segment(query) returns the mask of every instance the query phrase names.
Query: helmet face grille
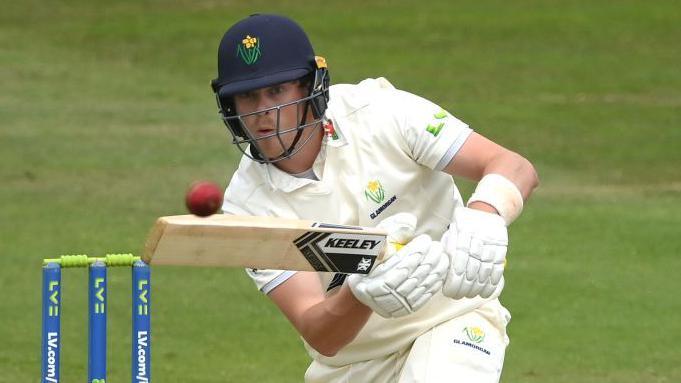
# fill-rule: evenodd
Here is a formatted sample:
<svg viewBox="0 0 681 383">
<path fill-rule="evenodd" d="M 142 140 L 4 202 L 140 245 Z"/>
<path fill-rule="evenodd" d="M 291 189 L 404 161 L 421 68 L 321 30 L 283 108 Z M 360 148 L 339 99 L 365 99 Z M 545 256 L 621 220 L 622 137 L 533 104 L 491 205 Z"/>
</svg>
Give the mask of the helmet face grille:
<svg viewBox="0 0 681 383">
<path fill-rule="evenodd" d="M 316 70 L 314 80 L 310 81 L 310 91 L 309 95 L 298 100 L 249 113 L 237 114 L 232 97 L 221 97 L 216 94 L 216 98 L 222 119 L 232 137 L 232 143 L 245 155 L 255 161 L 262 163 L 274 163 L 292 157 L 306 144 L 310 141 L 317 129 L 321 129 L 323 117 L 328 103 L 329 87 L 329 77 L 326 68 Z M 274 132 L 264 136 L 254 137 L 247 127 L 246 119 L 252 116 L 269 113 L 274 114 L 275 126 Z M 265 140 L 276 140 L 281 149 L 280 153 L 272 157 L 265 156 L 260 145 Z M 282 111 L 287 108 L 295 108 L 297 125 L 292 127 L 282 127 L 281 122 Z M 296 134 L 290 145 L 284 144 L 283 135 Z M 308 110 L 312 112 L 312 118 L 308 120 Z"/>
</svg>

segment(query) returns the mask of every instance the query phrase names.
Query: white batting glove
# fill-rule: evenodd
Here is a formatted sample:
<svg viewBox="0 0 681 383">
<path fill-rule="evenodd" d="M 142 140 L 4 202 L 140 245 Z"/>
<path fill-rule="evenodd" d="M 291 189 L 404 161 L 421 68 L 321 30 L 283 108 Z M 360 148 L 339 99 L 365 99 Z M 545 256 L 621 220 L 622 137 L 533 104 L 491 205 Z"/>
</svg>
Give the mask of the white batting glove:
<svg viewBox="0 0 681 383">
<path fill-rule="evenodd" d="M 415 234 L 417 222 L 417 218 L 414 214 L 408 213 L 397 213 L 382 220 L 376 227 L 387 232 L 387 247 L 384 261 L 389 257 L 396 253 L 402 246 L 410 242 L 413 238 Z"/>
<path fill-rule="evenodd" d="M 431 240 L 429 236 L 424 234 L 417 237 L 382 264 L 378 265 L 369 275 L 353 274 L 348 279 L 349 286 L 357 299 L 385 318 L 396 318 L 412 313 L 424 306 L 436 292 L 442 288 L 449 262 L 439 242 Z"/>
<path fill-rule="evenodd" d="M 472 298 L 479 295 L 484 298 L 490 297 L 497 289 L 502 290 L 504 285 L 503 274 L 508 243 L 507 229 L 503 218 L 495 214 L 459 206 L 454 213 L 454 220 L 442 238 L 444 249 L 450 260 L 449 270 L 443 288 L 443 294 L 454 299 L 467 298 Z"/>
</svg>

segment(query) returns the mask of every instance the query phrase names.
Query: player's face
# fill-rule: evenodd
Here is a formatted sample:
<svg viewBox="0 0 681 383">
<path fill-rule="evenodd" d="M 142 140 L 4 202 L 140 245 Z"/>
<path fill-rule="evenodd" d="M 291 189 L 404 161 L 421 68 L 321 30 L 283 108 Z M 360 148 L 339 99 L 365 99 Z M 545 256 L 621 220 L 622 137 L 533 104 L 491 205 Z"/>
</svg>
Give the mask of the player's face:
<svg viewBox="0 0 681 383">
<path fill-rule="evenodd" d="M 296 129 L 302 120 L 305 109 L 305 103 L 294 103 L 307 95 L 307 88 L 299 81 L 293 81 L 234 95 L 236 112 L 241 115 L 255 113 L 243 117 L 243 123 L 253 139 L 259 139 L 257 143 L 262 155 L 271 159 L 277 158 L 284 151 L 290 147 L 298 133 Z M 283 105 L 278 109 L 267 109 Z M 307 136 L 310 132 L 304 132 L 302 136 Z M 279 128 L 277 133 L 277 119 Z M 305 141 L 303 137 L 299 142 Z"/>
</svg>

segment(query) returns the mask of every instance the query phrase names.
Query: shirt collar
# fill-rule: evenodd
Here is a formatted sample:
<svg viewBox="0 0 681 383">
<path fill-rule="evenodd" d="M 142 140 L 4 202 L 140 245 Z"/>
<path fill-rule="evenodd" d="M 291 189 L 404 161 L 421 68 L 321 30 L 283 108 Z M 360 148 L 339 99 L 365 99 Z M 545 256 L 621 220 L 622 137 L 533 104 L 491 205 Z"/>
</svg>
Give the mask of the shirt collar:
<svg viewBox="0 0 681 383">
<path fill-rule="evenodd" d="M 264 177 L 270 187 L 271 191 L 275 191 L 279 190 L 286 193 L 291 192 L 317 181 L 305 178 L 298 178 L 287 173 L 272 164 L 254 163 L 254 164 L 258 170 Z"/>
<path fill-rule="evenodd" d="M 325 117 L 323 122 L 325 131 L 319 153 L 313 164 L 313 169 L 318 178 L 322 179 L 328 148 L 341 147 L 347 145 L 348 141 L 342 132 L 338 120 L 333 117 L 334 113 L 330 108 L 325 112 Z M 272 191 L 291 192 L 318 181 L 306 178 L 302 178 L 296 177 L 280 169 L 272 164 L 265 164 L 252 161 L 252 164 L 263 177 Z"/>
<path fill-rule="evenodd" d="M 313 183 L 320 182 L 317 180 L 297 177 L 286 172 L 280 169 L 273 164 L 260 163 L 253 161 L 252 164 L 264 178 L 269 186 L 271 191 L 279 190 L 286 193 L 291 192 Z M 328 148 L 328 136 L 324 135 L 320 149 L 312 168 L 317 177 L 321 179 L 323 175 L 323 169 L 326 158 L 326 152 Z"/>
</svg>

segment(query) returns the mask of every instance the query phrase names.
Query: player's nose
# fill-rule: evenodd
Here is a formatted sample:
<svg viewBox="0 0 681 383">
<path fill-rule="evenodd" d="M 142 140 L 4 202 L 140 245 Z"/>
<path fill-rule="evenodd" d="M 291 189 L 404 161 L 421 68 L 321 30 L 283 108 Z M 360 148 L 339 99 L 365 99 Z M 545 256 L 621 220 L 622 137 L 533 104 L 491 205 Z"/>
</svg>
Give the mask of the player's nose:
<svg viewBox="0 0 681 383">
<path fill-rule="evenodd" d="M 263 95 L 258 95 L 256 102 L 256 110 L 260 112 L 256 114 L 259 115 L 266 115 L 273 111 L 276 106 L 277 106 L 275 102 L 267 97 Z"/>
</svg>

